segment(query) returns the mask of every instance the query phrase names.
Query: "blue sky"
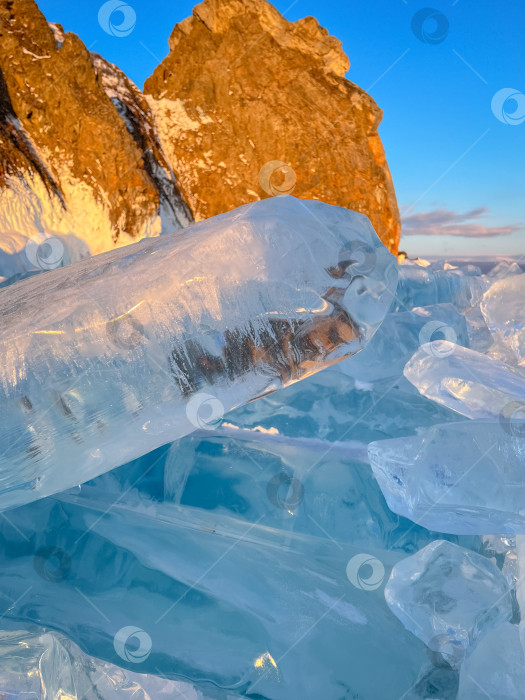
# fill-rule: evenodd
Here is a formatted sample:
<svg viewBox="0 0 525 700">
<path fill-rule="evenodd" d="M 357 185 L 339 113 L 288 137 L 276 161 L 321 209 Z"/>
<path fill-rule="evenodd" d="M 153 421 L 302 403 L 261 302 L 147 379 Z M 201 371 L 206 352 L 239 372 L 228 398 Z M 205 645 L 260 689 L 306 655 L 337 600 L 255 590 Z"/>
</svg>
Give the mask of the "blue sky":
<svg viewBox="0 0 525 700">
<path fill-rule="evenodd" d="M 525 120 L 520 123 L 505 123 L 525 116 L 525 74 L 524 30 L 525 26 L 525 2 L 521 0 L 463 0 L 430 0 L 432 10 L 412 28 L 414 15 L 429 6 L 424 1 L 408 0 L 275 0 L 274 5 L 291 21 L 311 14 L 342 42 L 352 64 L 347 77 L 368 91 L 385 112 L 380 131 L 391 169 L 398 201 L 406 222 L 401 245 L 411 255 L 442 255 L 525 254 Z M 40 0 L 38 4 L 49 21 L 60 22 L 66 30 L 76 32 L 88 47 L 115 63 L 140 86 L 168 51 L 167 40 L 175 23 L 191 14 L 194 3 L 183 0 L 127 0 L 137 17 L 133 30 L 126 36 L 112 36 L 102 30 L 97 17 L 102 2 L 66 3 L 62 0 Z M 504 88 L 513 88 L 518 95 L 510 99 L 491 110 L 492 97 Z M 124 17 L 116 14 L 117 25 Z"/>
</svg>

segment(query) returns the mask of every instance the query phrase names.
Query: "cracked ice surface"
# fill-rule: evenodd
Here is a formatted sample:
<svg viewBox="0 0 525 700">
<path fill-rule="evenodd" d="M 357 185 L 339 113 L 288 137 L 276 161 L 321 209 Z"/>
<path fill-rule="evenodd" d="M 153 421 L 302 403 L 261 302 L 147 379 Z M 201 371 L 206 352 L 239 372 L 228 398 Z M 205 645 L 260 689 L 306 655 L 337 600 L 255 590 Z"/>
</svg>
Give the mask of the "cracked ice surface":
<svg viewBox="0 0 525 700">
<path fill-rule="evenodd" d="M 8 612 L 5 623 L 16 630 L 37 620 L 43 626 L 61 631 L 88 653 L 125 668 L 173 679 L 190 679 L 208 696 L 225 700 L 227 692 L 285 700 L 291 697 L 339 699 L 341 692 L 369 697 L 373 689 L 382 697 L 402 695 L 425 658 L 424 646 L 389 613 L 381 587 L 368 591 L 351 582 L 345 573 L 350 559 L 362 551 L 359 537 L 337 545 L 320 532 L 317 536 L 275 528 L 276 519 L 260 517 L 248 523 L 236 517 L 167 501 L 159 492 L 163 470 L 162 458 L 156 453 L 154 466 L 145 459 L 127 474 L 129 467 L 113 472 L 58 497 L 49 497 L 10 512 L 10 523 L 0 522 L 0 536 L 7 547 L 0 550 L 2 596 L 21 603 Z M 143 630 L 152 642 L 149 655 L 136 664 L 124 661 L 115 653 L 114 638 L 118 631 L 131 625 Z M 383 551 L 377 534 L 366 543 L 368 553 L 380 558 L 386 574 L 403 553 Z M 49 558 L 46 549 L 53 545 L 62 554 L 55 562 Z M 395 651 L 381 641 L 393 636 L 400 642 Z M 145 474 L 139 490 L 135 485 L 139 473 Z M 280 508 L 268 501 L 268 510 Z"/>
</svg>

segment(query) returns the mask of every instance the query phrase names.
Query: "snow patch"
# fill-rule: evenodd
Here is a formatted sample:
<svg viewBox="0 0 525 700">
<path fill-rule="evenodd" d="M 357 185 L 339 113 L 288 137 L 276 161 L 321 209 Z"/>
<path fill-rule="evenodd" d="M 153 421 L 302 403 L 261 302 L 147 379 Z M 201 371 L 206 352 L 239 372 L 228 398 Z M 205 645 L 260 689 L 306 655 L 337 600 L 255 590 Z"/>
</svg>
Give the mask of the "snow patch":
<svg viewBox="0 0 525 700">
<path fill-rule="evenodd" d="M 96 201 L 92 187 L 64 172 L 60 180 L 67 205 L 65 210 L 57 197 L 50 196 L 40 178 L 27 175 L 25 180 L 8 179 L 8 188 L 0 190 L 0 285 L 13 277 L 35 269 L 25 252 L 28 241 L 39 240 L 42 236 L 63 238 L 67 254 L 64 258 L 64 264 L 136 242 L 142 238 L 158 236 L 163 228 L 161 216 L 156 216 L 147 221 L 136 238 L 121 231 L 115 242 L 115 231 L 111 224 L 108 207 L 104 203 Z M 167 230 L 173 230 L 173 222 L 167 222 Z"/>
<path fill-rule="evenodd" d="M 57 23 L 53 23 L 49 22 L 48 25 L 52 31 L 58 48 L 61 48 L 65 38 L 65 34 L 63 29 L 61 25 Z"/>
<path fill-rule="evenodd" d="M 22 51 L 23 53 L 31 56 L 39 60 L 41 59 L 45 59 L 50 58 L 50 55 L 46 55 L 40 56 L 31 52 L 24 47 L 22 47 Z"/>
<path fill-rule="evenodd" d="M 148 95 L 147 94 L 146 98 L 155 117 L 155 120 L 163 145 L 169 141 L 169 137 L 174 134 L 176 138 L 180 138 L 186 131 L 198 131 L 201 125 L 201 122 L 191 118 L 187 112 L 181 99 L 173 100 L 165 98 L 158 100 Z"/>
</svg>

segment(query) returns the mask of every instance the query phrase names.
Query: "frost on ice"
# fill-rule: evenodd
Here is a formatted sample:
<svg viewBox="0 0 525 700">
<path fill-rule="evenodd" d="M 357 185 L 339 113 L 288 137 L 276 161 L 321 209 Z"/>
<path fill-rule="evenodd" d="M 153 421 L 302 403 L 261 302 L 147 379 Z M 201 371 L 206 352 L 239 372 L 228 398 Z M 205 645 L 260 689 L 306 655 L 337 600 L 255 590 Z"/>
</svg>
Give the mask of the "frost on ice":
<svg viewBox="0 0 525 700">
<path fill-rule="evenodd" d="M 2 364 L 0 368 L 0 443 L 5 447 L 1 460 L 0 508 L 22 504 L 82 482 L 204 425 L 210 413 L 216 418 L 236 406 L 279 389 L 361 350 L 381 323 L 393 299 L 397 278 L 396 263 L 363 215 L 315 201 L 301 202 L 291 196 L 254 203 L 158 239 L 152 239 L 28 279 L 0 292 Z"/>
</svg>

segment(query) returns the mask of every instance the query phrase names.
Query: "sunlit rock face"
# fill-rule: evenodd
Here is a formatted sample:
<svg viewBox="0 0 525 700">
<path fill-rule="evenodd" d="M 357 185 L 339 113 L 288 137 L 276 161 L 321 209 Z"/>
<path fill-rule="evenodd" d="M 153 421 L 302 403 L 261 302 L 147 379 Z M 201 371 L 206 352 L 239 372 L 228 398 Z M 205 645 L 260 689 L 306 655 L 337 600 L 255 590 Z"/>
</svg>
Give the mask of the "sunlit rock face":
<svg viewBox="0 0 525 700">
<path fill-rule="evenodd" d="M 340 43 L 310 17 L 291 24 L 266 0 L 207 1 L 196 7 L 193 16 L 175 27 L 170 40 L 170 54 L 147 81 L 144 95 L 118 68 L 88 49 L 75 34 L 65 33 L 59 24 L 49 25 L 33 0 L 16 0 L 0 5 L 0 212 L 0 285 L 8 284 L 30 272 L 62 266 L 145 237 L 180 229 L 195 219 L 200 220 L 271 195 L 291 193 L 343 206 L 368 215 L 381 240 L 395 253 L 401 230 L 394 190 L 377 129 L 382 113 L 370 96 L 343 77 L 349 65 Z M 27 247 L 52 237 L 59 239 L 51 258 L 27 254 Z"/>
<path fill-rule="evenodd" d="M 399 215 L 391 177 L 377 130 L 383 113 L 367 93 L 344 77 L 350 64 L 338 41 L 312 17 L 289 23 L 267 0 L 206 0 L 194 8 L 193 14 L 175 27 L 170 38 L 170 53 L 145 83 L 144 91 L 154 112 L 161 142 L 181 183 L 181 187 L 197 221 L 276 193 L 291 193 L 302 198 L 313 198 L 366 213 L 384 244 L 395 253 L 400 235 Z"/>
<path fill-rule="evenodd" d="M 192 220 L 154 131 L 151 112 L 142 94 L 115 66 L 89 51 L 75 34 L 63 32 L 59 25 L 50 26 L 33 0 L 15 0 L 0 3 L 0 191 L 0 277 L 7 278 L 31 262 L 19 255 L 29 238 L 43 231 L 48 236 L 74 236 L 85 244 L 74 258 L 101 252 L 148 235 L 179 229 Z M 16 265 L 6 255 L 20 257 Z"/>
<path fill-rule="evenodd" d="M 326 204 L 284 196 L 258 202 L 189 227 L 176 234 L 151 239 L 27 279 L 0 292 L 0 346 L 4 361 L 0 371 L 0 442 L 5 448 L 0 463 L 0 508 L 13 506 L 72 486 L 202 427 L 201 406 L 219 414 L 290 384 L 359 351 L 367 344 L 391 305 L 397 281 L 397 264 L 363 215 Z M 68 471 L 56 467 L 68 463 Z"/>
</svg>

